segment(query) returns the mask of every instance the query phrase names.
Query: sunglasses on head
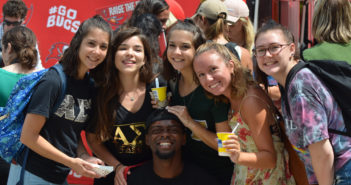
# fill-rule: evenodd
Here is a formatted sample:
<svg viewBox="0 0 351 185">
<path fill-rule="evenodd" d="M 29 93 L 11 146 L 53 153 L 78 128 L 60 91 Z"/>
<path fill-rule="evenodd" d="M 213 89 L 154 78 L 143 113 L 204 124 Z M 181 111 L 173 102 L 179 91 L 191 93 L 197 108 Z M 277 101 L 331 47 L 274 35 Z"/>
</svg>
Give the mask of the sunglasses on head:
<svg viewBox="0 0 351 185">
<path fill-rule="evenodd" d="M 9 26 L 14 25 L 12 26 L 17 26 L 21 25 L 23 21 L 22 20 L 18 21 L 11 21 L 5 20 L 3 21 L 5 25 Z"/>
</svg>

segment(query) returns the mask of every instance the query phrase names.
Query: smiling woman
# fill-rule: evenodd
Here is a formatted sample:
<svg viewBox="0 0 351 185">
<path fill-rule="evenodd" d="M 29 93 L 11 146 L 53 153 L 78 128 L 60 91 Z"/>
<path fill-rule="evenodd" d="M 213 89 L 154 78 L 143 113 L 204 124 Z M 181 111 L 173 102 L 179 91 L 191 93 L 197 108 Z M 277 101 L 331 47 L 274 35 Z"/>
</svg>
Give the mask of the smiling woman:
<svg viewBox="0 0 351 185">
<path fill-rule="evenodd" d="M 137 27 L 122 27 L 116 34 L 113 39 L 111 52 L 109 54 L 106 68 L 104 68 L 104 78 L 98 90 L 98 94 L 93 104 L 96 108 L 87 136 L 88 141 L 94 153 L 99 157 L 107 164 L 115 167 L 115 173 L 112 173 L 105 177 L 100 179 L 95 179 L 94 184 L 105 184 L 126 185 L 126 181 L 123 174 L 127 166 L 134 165 L 151 159 L 151 153 L 145 143 L 145 122 L 148 115 L 153 111 L 150 94 L 151 90 L 150 83 L 154 77 L 152 71 L 152 67 L 151 63 L 154 55 L 151 54 L 151 50 L 146 38 Z"/>
<path fill-rule="evenodd" d="M 233 181 L 234 184 L 262 184 L 266 185 L 275 184 L 287 184 L 292 185 L 296 183 L 289 171 L 288 159 L 285 148 L 280 136 L 281 132 L 279 129 L 279 114 L 268 96 L 260 87 L 255 84 L 249 71 L 240 64 L 236 57 L 224 46 L 211 42 L 202 45 L 197 49 L 193 65 L 196 75 L 204 89 L 215 96 L 219 96 L 224 95 L 230 102 L 231 108 L 234 112 L 230 119 L 232 124 L 238 125 L 237 132 L 234 136 L 229 136 L 229 140 L 223 142 L 223 146 L 230 154 L 230 158 L 235 164 L 234 168 Z"/>
<path fill-rule="evenodd" d="M 255 40 L 255 44 L 257 48 L 265 48 L 263 56 L 263 49 L 257 49 L 256 52 L 258 65 L 260 70 L 266 74 L 274 77 L 280 83 L 282 92 L 287 95 L 282 102 L 282 111 L 286 125 L 286 135 L 301 159 L 304 163 L 308 178 L 309 184 L 320 184 L 325 183 L 334 184 L 342 184 L 351 182 L 350 176 L 345 173 L 351 169 L 351 138 L 349 137 L 330 133 L 329 129 L 345 130 L 345 125 L 340 108 L 329 90 L 312 71 L 307 68 L 297 70 L 301 61 L 295 58 L 296 48 L 293 35 L 288 29 L 281 25 L 276 23 L 266 24 L 258 31 Z M 267 46 L 269 49 L 272 45 L 276 45 L 274 49 L 266 52 Z M 287 107 L 293 107 L 289 112 Z M 339 1 L 329 1 L 332 3 Z"/>
<path fill-rule="evenodd" d="M 164 57 L 164 67 L 163 76 L 168 80 L 171 87 L 172 97 L 170 104 L 173 106 L 168 106 L 167 110 L 171 113 L 175 114 L 182 122 L 187 129 L 186 132 L 188 140 L 185 146 L 184 154 L 185 158 L 192 161 L 204 169 L 213 176 L 214 176 L 219 184 L 229 184 L 233 169 L 233 166 L 228 158 L 222 158 L 217 155 L 217 145 L 215 132 L 223 132 L 230 131 L 227 114 L 228 112 L 228 105 L 223 102 L 217 102 L 213 99 L 208 98 L 203 88 L 196 81 L 192 65 L 196 49 L 202 44 L 206 42 L 205 38 L 201 30 L 196 26 L 189 22 L 178 21 L 169 32 L 167 40 L 168 45 Z"/>
<path fill-rule="evenodd" d="M 115 66 L 120 72 L 121 73 L 139 73 L 139 69 L 145 64 L 145 59 L 144 48 L 143 44 L 141 40 L 138 36 L 132 36 L 124 41 L 118 48 L 115 58 Z"/>
<path fill-rule="evenodd" d="M 91 82 L 93 78 L 97 83 L 99 80 L 97 76 L 103 75 L 100 70 L 104 62 L 110 42 L 112 31 L 108 23 L 101 16 L 95 16 L 82 23 L 72 40 L 69 47 L 59 61 L 66 76 L 66 91 L 64 95 L 64 99 L 57 110 L 53 112 L 54 105 L 59 96 L 57 92 L 61 92 L 61 85 L 59 74 L 54 70 L 49 70 L 40 80 L 35 89 L 27 108 L 27 113 L 25 118 L 21 135 L 21 142 L 29 148 L 23 151 L 16 160 L 17 164 L 11 164 L 10 172 L 8 182 L 9 185 L 16 185 L 19 179 L 25 155 L 30 156 L 26 162 L 25 171 L 25 184 L 33 185 L 38 184 L 65 184 L 68 173 L 71 169 L 81 175 L 88 177 L 99 178 L 100 176 L 93 171 L 91 163 L 102 164 L 102 161 L 88 155 L 81 155 L 86 153 L 81 140 L 80 134 L 82 130 L 86 128 L 90 115 L 92 98 L 94 97 L 94 86 Z M 35 48 L 35 45 L 28 45 L 22 42 L 25 47 Z"/>
<path fill-rule="evenodd" d="M 82 41 L 81 46 L 80 46 L 78 55 L 80 62 L 80 66 L 78 72 L 78 78 L 83 78 L 86 73 L 90 70 L 93 69 L 99 65 L 105 59 L 107 52 L 108 46 L 108 42 L 109 34 L 102 30 L 98 28 L 92 28 L 90 32 L 87 35 Z"/>
</svg>

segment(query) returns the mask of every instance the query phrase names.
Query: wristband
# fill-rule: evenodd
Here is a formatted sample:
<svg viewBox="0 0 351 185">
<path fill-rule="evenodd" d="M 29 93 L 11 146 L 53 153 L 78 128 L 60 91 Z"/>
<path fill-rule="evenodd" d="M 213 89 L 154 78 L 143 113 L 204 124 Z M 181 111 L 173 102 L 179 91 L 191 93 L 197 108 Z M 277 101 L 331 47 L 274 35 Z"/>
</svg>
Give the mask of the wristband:
<svg viewBox="0 0 351 185">
<path fill-rule="evenodd" d="M 115 167 L 115 172 L 119 166 L 123 164 L 121 163 L 117 164 Z"/>
</svg>

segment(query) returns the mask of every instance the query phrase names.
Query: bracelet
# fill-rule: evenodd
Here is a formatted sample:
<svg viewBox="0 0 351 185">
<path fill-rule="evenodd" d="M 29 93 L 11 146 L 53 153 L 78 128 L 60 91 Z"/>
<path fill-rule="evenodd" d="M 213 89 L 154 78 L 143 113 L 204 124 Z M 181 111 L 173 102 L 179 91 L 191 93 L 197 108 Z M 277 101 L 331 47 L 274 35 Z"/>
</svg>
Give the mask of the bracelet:
<svg viewBox="0 0 351 185">
<path fill-rule="evenodd" d="M 123 164 L 121 163 L 117 164 L 115 167 L 115 172 L 119 166 Z"/>
</svg>

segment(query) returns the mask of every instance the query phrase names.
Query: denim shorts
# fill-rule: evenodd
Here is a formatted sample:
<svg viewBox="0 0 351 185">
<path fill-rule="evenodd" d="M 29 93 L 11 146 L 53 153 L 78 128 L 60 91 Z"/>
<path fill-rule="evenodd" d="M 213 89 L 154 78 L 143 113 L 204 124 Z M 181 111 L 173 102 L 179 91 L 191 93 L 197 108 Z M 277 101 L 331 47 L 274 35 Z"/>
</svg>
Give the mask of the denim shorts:
<svg viewBox="0 0 351 185">
<path fill-rule="evenodd" d="M 351 160 L 349 160 L 346 164 L 335 173 L 335 180 L 334 185 L 351 185 Z"/>
<path fill-rule="evenodd" d="M 24 176 L 24 185 L 59 185 L 47 181 L 27 171 L 25 171 Z M 7 185 L 16 185 L 19 180 L 20 180 L 20 176 L 22 167 L 19 165 L 11 164 Z M 61 185 L 68 185 L 67 181 L 66 181 Z"/>
</svg>

